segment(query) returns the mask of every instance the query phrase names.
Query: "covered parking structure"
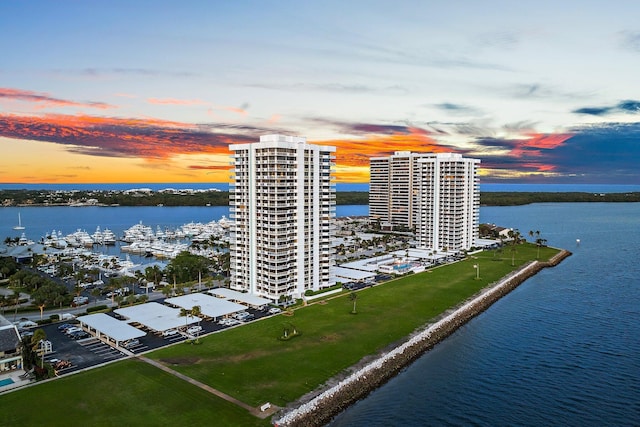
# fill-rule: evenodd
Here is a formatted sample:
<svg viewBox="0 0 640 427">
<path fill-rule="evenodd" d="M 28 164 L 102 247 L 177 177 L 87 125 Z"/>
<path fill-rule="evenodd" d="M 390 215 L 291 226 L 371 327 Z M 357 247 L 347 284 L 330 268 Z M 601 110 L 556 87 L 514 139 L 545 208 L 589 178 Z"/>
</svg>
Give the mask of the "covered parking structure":
<svg viewBox="0 0 640 427">
<path fill-rule="evenodd" d="M 79 317 L 77 319 L 80 323 L 81 327 L 94 335 L 100 339 L 118 347 L 123 343 L 132 339 L 141 337 L 146 335 L 146 332 L 140 330 L 122 321 L 116 319 L 104 313 L 98 313 Z"/>
<path fill-rule="evenodd" d="M 202 293 L 194 293 L 166 299 L 165 302 L 174 306 L 183 308 L 190 310 L 195 306 L 199 306 L 202 315 L 215 320 L 247 309 L 247 306 L 243 305 Z"/>
<path fill-rule="evenodd" d="M 155 302 L 149 302 L 147 303 L 119 309 L 113 311 L 117 314 L 127 319 L 127 323 L 137 323 L 157 333 L 161 333 L 167 330 L 174 329 L 201 321 L 201 318 L 194 316 L 180 316 L 180 310 Z"/>
<path fill-rule="evenodd" d="M 270 304 L 271 300 L 257 296 L 252 294 L 240 292 L 231 289 L 225 288 L 217 288 L 207 291 L 212 295 L 219 298 L 224 298 L 230 301 L 249 306 L 256 309 L 260 309 L 262 306 Z"/>
<path fill-rule="evenodd" d="M 365 271 L 339 266 L 333 267 L 334 276 L 341 281 L 346 282 L 355 282 L 366 283 L 374 281 L 376 274 L 372 272 Z"/>
</svg>

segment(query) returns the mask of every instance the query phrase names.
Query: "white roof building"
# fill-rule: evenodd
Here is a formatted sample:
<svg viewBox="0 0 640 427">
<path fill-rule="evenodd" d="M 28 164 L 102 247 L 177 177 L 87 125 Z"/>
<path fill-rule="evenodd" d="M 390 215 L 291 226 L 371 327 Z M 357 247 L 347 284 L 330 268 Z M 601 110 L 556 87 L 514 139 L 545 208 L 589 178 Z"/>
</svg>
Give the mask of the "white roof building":
<svg viewBox="0 0 640 427">
<path fill-rule="evenodd" d="M 143 331 L 130 325 L 126 322 L 118 320 L 104 313 L 97 313 L 84 316 L 81 316 L 77 319 L 83 327 L 84 326 L 97 336 L 103 336 L 108 338 L 117 344 L 134 338 L 138 338 L 146 335 L 146 332 Z"/>
<path fill-rule="evenodd" d="M 165 331 L 201 321 L 201 318 L 193 316 L 180 316 L 180 309 L 169 307 L 165 305 L 154 302 L 148 302 L 148 303 L 136 305 L 115 310 L 115 313 L 127 319 L 126 323 L 136 323 L 144 326 L 154 331 L 159 332 Z"/>
<path fill-rule="evenodd" d="M 239 292 L 231 289 L 225 288 L 216 288 L 208 291 L 208 293 L 217 297 L 222 298 L 255 307 L 259 307 L 271 303 L 271 300 L 247 293 Z"/>
<path fill-rule="evenodd" d="M 226 300 L 202 293 L 193 293 L 166 299 L 165 302 L 169 304 L 184 308 L 189 310 L 195 306 L 200 306 L 200 308 L 202 315 L 214 319 L 232 314 L 237 312 L 247 310 L 247 306 L 235 303 Z"/>
</svg>

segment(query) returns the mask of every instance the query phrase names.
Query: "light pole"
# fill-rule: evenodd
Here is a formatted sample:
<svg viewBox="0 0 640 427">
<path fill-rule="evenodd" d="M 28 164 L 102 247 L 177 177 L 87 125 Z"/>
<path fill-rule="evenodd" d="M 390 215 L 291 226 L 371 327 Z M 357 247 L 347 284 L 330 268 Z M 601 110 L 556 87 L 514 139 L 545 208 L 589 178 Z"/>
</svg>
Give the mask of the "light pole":
<svg viewBox="0 0 640 427">
<path fill-rule="evenodd" d="M 474 279 L 478 280 L 480 279 L 479 274 L 479 264 L 474 264 L 474 266 L 473 266 L 476 271 L 476 278 Z"/>
</svg>

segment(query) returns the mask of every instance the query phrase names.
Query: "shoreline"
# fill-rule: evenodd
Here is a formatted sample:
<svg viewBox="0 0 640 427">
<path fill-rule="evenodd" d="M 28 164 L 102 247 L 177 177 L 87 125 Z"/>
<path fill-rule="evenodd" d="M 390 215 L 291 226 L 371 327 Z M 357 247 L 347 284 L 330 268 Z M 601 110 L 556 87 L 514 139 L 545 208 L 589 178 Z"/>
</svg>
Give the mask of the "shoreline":
<svg viewBox="0 0 640 427">
<path fill-rule="evenodd" d="M 323 426 L 334 417 L 350 406 L 387 382 L 402 370 L 469 321 L 487 309 L 494 303 L 543 269 L 557 265 L 572 253 L 568 251 L 562 250 L 547 262 L 532 261 L 511 274 L 504 277 L 498 282 L 483 289 L 471 298 L 450 311 L 444 313 L 425 328 L 413 334 L 405 341 L 393 349 L 377 357 L 340 380 L 335 384 L 309 394 L 280 411 L 273 419 L 273 424 L 277 426 Z M 369 355 L 363 361 L 371 360 Z M 329 379 L 327 383 L 331 383 L 333 379 Z"/>
</svg>

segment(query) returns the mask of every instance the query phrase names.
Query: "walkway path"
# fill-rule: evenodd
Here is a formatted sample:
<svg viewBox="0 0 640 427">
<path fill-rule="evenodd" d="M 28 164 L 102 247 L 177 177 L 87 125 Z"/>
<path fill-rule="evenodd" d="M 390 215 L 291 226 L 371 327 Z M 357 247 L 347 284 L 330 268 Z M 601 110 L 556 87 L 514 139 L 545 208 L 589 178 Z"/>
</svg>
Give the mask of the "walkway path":
<svg viewBox="0 0 640 427">
<path fill-rule="evenodd" d="M 166 366 L 161 363 L 143 356 L 138 356 L 139 359 L 181 379 L 190 383 L 198 387 L 246 410 L 253 415 L 259 418 L 264 419 L 271 415 L 280 409 L 280 408 L 274 405 L 270 405 L 269 408 L 263 411 L 259 408 L 255 408 L 235 398 L 194 379 L 176 371 Z"/>
</svg>

